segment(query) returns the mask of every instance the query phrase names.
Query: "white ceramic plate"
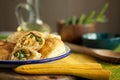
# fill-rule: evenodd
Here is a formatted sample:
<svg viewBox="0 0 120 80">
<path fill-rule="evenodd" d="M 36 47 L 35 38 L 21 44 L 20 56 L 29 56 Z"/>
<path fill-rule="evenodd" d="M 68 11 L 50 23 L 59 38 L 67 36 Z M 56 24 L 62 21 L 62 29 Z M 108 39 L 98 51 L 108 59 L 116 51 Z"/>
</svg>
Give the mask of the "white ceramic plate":
<svg viewBox="0 0 120 80">
<path fill-rule="evenodd" d="M 66 47 L 66 51 L 62 54 L 58 56 L 50 58 L 43 59 L 39 60 L 31 60 L 21 61 L 15 60 L 17 61 L 7 60 L 0 60 L 0 68 L 13 68 L 19 66 L 19 65 L 28 64 L 42 63 L 50 62 L 58 60 L 68 56 L 69 55 L 71 51 L 69 47 L 67 45 Z"/>
</svg>

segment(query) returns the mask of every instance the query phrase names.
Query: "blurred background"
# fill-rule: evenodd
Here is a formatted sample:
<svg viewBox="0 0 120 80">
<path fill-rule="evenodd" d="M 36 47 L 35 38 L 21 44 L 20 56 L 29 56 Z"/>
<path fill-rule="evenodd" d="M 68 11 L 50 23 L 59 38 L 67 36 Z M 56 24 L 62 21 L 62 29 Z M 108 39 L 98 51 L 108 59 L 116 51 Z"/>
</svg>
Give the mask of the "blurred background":
<svg viewBox="0 0 120 80">
<path fill-rule="evenodd" d="M 40 0 L 40 15 L 42 20 L 46 23 L 50 25 L 53 31 L 57 31 L 57 29 L 56 24 L 59 20 L 68 18 L 70 16 L 74 15 L 78 17 L 83 13 L 88 14 L 93 10 L 100 11 L 103 6 L 106 2 L 109 2 L 110 5 L 108 11 L 107 9 L 106 15 L 109 21 L 107 23 L 97 24 L 97 31 L 100 32 L 104 32 L 119 33 L 120 35 L 120 8 L 120 0 Z M 27 1 L 23 0 L 1 0 L 0 5 L 0 31 L 16 31 L 16 29 L 18 26 L 18 24 L 15 13 L 15 7 L 20 3 L 24 3 Z"/>
</svg>

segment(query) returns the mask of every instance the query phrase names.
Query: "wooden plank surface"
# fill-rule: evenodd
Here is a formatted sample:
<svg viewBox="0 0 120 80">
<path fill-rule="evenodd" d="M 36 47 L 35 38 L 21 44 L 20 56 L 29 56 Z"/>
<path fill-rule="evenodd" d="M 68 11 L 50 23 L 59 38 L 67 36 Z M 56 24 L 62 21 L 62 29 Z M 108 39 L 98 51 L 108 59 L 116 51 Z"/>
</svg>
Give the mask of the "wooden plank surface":
<svg viewBox="0 0 120 80">
<path fill-rule="evenodd" d="M 12 70 L 10 69 L 0 69 L 0 80 L 76 80 L 75 77 L 71 76 L 63 75 L 24 75 L 16 73 Z"/>
</svg>

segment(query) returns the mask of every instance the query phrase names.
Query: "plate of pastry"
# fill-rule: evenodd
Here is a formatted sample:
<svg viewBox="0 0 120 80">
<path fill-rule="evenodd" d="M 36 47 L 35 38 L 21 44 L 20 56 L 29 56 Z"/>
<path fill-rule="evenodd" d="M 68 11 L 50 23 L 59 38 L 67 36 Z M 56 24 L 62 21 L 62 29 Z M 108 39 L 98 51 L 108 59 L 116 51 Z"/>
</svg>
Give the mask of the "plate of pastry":
<svg viewBox="0 0 120 80">
<path fill-rule="evenodd" d="M 69 55 L 71 51 L 69 47 L 65 45 L 63 41 L 62 41 L 60 36 L 53 34 L 49 34 L 43 33 L 36 31 L 31 31 L 27 32 L 14 32 L 7 37 L 6 40 L 3 41 L 2 39 L 0 42 L 0 68 L 9 68 L 18 66 L 24 64 L 28 64 L 41 63 L 45 63 L 55 61 L 63 58 L 68 56 Z"/>
</svg>

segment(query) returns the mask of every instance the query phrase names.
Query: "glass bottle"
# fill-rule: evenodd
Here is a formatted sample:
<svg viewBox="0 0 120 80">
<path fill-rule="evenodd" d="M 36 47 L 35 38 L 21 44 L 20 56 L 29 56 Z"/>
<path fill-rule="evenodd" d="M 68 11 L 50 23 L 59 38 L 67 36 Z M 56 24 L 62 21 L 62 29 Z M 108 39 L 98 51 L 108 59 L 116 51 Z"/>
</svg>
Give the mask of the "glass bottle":
<svg viewBox="0 0 120 80">
<path fill-rule="evenodd" d="M 40 6 L 39 7 L 40 1 L 41 0 L 27 0 L 27 3 L 22 3 L 18 5 L 17 4 L 16 11 L 16 16 L 18 20 L 19 25 L 17 29 L 17 31 L 27 31 L 36 30 L 41 32 L 50 33 L 51 31 L 50 26 L 42 21 L 40 18 L 39 8 Z M 28 17 L 27 21 L 25 21 L 21 12 L 22 12 L 22 9 L 25 9 L 28 13 Z"/>
</svg>

